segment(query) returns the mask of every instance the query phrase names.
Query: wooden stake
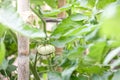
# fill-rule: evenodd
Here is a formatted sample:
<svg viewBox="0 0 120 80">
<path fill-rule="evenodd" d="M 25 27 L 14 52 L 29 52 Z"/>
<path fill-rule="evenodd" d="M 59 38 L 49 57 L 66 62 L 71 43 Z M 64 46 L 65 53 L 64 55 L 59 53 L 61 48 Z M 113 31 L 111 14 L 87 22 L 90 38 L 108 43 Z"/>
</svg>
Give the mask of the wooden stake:
<svg viewBox="0 0 120 80">
<path fill-rule="evenodd" d="M 62 7 L 66 4 L 66 0 L 58 0 L 58 8 Z M 58 14 L 58 18 L 65 18 L 66 17 L 66 13 L 65 12 L 61 12 L 63 13 Z"/>
<path fill-rule="evenodd" d="M 58 8 L 62 7 L 66 4 L 66 0 L 58 0 Z M 56 55 L 59 55 L 57 56 L 62 55 L 63 49 L 64 48 L 60 48 L 56 47 Z M 66 17 L 66 13 L 65 12 L 61 12 L 63 13 L 58 14 L 58 18 L 65 18 Z M 62 68 L 61 67 L 57 67 L 57 71 L 62 72 Z"/>
<path fill-rule="evenodd" d="M 58 8 L 62 7 L 66 4 L 66 0 L 58 0 Z M 63 48 L 60 48 L 56 47 L 56 53 L 57 55 L 61 55 L 63 51 Z M 64 12 L 60 12 L 62 13 L 58 14 L 58 18 L 65 18 L 66 17 L 66 13 Z"/>
<path fill-rule="evenodd" d="M 19 34 L 18 35 L 18 80 L 29 80 L 29 39 L 26 37 Z"/>
<path fill-rule="evenodd" d="M 18 44 L 18 80 L 29 80 L 29 38 L 26 37 L 19 34 L 17 34 Z M 20 15 L 20 17 L 21 15 L 24 20 L 24 16 L 21 14 L 27 11 L 30 11 L 30 5 L 29 0 L 17 0 L 17 8 L 18 12 Z"/>
</svg>

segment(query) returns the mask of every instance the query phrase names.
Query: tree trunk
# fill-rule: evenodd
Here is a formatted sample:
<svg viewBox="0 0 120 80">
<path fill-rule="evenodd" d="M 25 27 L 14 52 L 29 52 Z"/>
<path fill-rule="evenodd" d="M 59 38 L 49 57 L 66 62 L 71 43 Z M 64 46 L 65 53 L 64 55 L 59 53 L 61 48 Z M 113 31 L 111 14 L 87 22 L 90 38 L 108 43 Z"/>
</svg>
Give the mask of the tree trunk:
<svg viewBox="0 0 120 80">
<path fill-rule="evenodd" d="M 29 80 L 29 38 L 26 37 L 19 34 L 17 35 L 18 43 L 18 80 Z M 30 11 L 30 5 L 29 0 L 17 0 L 17 6 L 18 14 L 19 12 L 20 16 L 23 16 L 22 18 L 24 19 L 24 16 L 22 14 L 23 13 L 27 11 Z"/>
</svg>

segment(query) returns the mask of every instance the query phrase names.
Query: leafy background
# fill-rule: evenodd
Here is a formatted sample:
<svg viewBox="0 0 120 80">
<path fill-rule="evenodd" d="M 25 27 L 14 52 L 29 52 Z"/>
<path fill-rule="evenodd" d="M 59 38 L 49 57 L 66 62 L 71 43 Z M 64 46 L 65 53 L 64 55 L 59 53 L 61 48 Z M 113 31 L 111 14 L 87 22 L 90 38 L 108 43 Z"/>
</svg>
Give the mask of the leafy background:
<svg viewBox="0 0 120 80">
<path fill-rule="evenodd" d="M 31 77 L 31 80 L 37 79 L 35 73 L 38 73 L 38 76 L 44 80 L 48 79 L 51 80 L 55 79 L 56 80 L 117 80 L 119 79 L 120 71 L 119 66 L 120 68 L 120 58 L 119 54 L 120 48 L 119 49 L 120 41 L 119 43 L 120 37 L 120 27 L 119 29 L 120 15 L 119 17 L 120 11 L 119 0 L 67 0 L 67 4 L 61 8 L 57 8 L 58 2 L 57 0 L 31 0 L 31 5 L 34 5 L 34 7 L 40 6 L 40 8 L 41 14 L 36 11 L 38 10 L 35 10 L 38 15 L 42 14 L 42 18 L 56 18 L 58 14 L 64 11 L 66 11 L 66 18 L 59 22 L 52 31 L 46 33 L 50 33 L 49 45 L 50 44 L 51 44 L 57 47 L 64 48 L 63 53 L 61 56 L 55 56 L 55 54 L 53 54 L 47 59 L 42 59 L 40 55 L 39 54 L 37 63 L 36 67 L 36 70 L 33 70 L 32 66 L 34 65 L 35 54 L 30 56 L 31 60 L 31 75 L 34 75 L 34 78 Z M 31 44 L 31 49 L 36 48 L 38 45 L 43 43 L 45 37 L 45 33 L 43 29 L 36 29 L 29 25 L 24 23 L 17 13 L 15 8 L 11 5 L 7 6 L 7 4 L 11 4 L 8 2 L 13 2 L 8 0 L 3 0 L 6 2 L 0 2 L 1 6 L 0 7 L 0 55 L 1 53 L 0 60 L 1 65 L 0 69 L 0 73 L 5 76 L 8 76 L 11 80 L 13 79 L 17 80 L 16 75 L 15 73 L 13 77 L 12 72 L 16 70 L 16 66 L 12 65 L 17 55 L 17 51 L 16 46 L 17 48 L 17 42 L 15 32 L 20 33 L 30 38 L 31 39 L 30 46 Z M 51 6 L 51 10 L 45 10 L 41 7 L 47 4 L 50 8 Z M 57 71 L 56 69 L 58 66 L 62 68 L 61 72 Z M 12 55 L 16 56 L 13 58 L 8 60 L 8 57 Z M 40 17 L 40 23 L 44 24 L 43 23 Z M 22 26 L 24 27 L 19 27 Z M 41 60 L 38 59 L 40 58 Z"/>
</svg>

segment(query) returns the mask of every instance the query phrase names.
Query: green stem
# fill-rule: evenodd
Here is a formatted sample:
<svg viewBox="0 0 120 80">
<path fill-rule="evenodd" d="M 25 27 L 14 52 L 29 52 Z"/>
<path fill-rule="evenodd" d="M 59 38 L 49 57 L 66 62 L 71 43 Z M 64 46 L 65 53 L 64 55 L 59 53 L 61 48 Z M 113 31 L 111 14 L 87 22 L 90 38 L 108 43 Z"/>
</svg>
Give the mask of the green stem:
<svg viewBox="0 0 120 80">
<path fill-rule="evenodd" d="M 39 53 L 36 53 L 34 65 L 34 68 L 36 68 L 37 58 L 37 54 Z"/>
<path fill-rule="evenodd" d="M 30 69 L 34 76 L 36 80 L 40 80 L 39 74 L 37 73 L 36 68 L 35 69 L 31 63 L 30 61 Z"/>
<path fill-rule="evenodd" d="M 52 71 L 53 71 L 51 58 L 52 57 L 48 58 L 49 70 Z"/>
<path fill-rule="evenodd" d="M 8 77 L 7 72 L 6 74 L 6 70 L 4 70 L 5 75 L 7 78 L 9 80 Z"/>
<path fill-rule="evenodd" d="M 40 9 L 39 5 L 37 10 L 39 12 L 35 12 L 37 11 L 35 10 L 31 8 L 35 13 L 41 20 L 42 21 L 44 30 L 46 37 L 45 39 L 47 40 L 47 36 L 48 38 L 46 28 L 46 23 L 44 19 L 43 20 L 43 15 L 41 11 L 38 9 Z"/>
</svg>

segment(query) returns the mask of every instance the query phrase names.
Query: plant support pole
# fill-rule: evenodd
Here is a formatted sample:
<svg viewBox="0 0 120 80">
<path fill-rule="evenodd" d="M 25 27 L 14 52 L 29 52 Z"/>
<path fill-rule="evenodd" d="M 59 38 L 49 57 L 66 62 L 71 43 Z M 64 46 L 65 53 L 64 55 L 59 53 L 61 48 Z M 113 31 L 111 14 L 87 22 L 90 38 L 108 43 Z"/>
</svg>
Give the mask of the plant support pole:
<svg viewBox="0 0 120 80">
<path fill-rule="evenodd" d="M 58 8 L 59 8 L 63 7 L 66 3 L 66 0 L 58 0 Z M 66 17 L 66 13 L 64 12 L 60 12 L 62 13 L 58 14 L 58 18 L 65 18 Z"/>
<path fill-rule="evenodd" d="M 66 0 L 58 0 L 58 8 L 59 8 L 63 7 L 66 3 Z M 61 55 L 63 50 L 63 48 L 60 48 L 56 47 L 56 55 Z M 64 19 L 66 17 L 66 13 L 64 12 L 60 12 L 62 13 L 58 14 L 58 18 Z"/>
<path fill-rule="evenodd" d="M 17 35 L 18 43 L 18 80 L 29 80 L 29 38 L 26 37 L 18 33 Z M 30 7 L 29 0 L 17 0 L 17 10 L 21 17 L 22 18 L 24 19 L 24 15 L 21 13 L 27 12 L 25 11 L 30 11 Z"/>
<path fill-rule="evenodd" d="M 56 55 L 58 56 L 62 55 L 63 49 L 64 48 L 59 47 L 61 48 L 57 47 L 56 48 Z M 62 7 L 66 4 L 66 0 L 58 0 L 58 8 Z M 58 14 L 58 18 L 65 18 L 66 15 L 65 12 L 60 12 L 62 13 Z M 57 67 L 57 71 L 62 72 L 62 68 L 58 66 Z"/>
</svg>

